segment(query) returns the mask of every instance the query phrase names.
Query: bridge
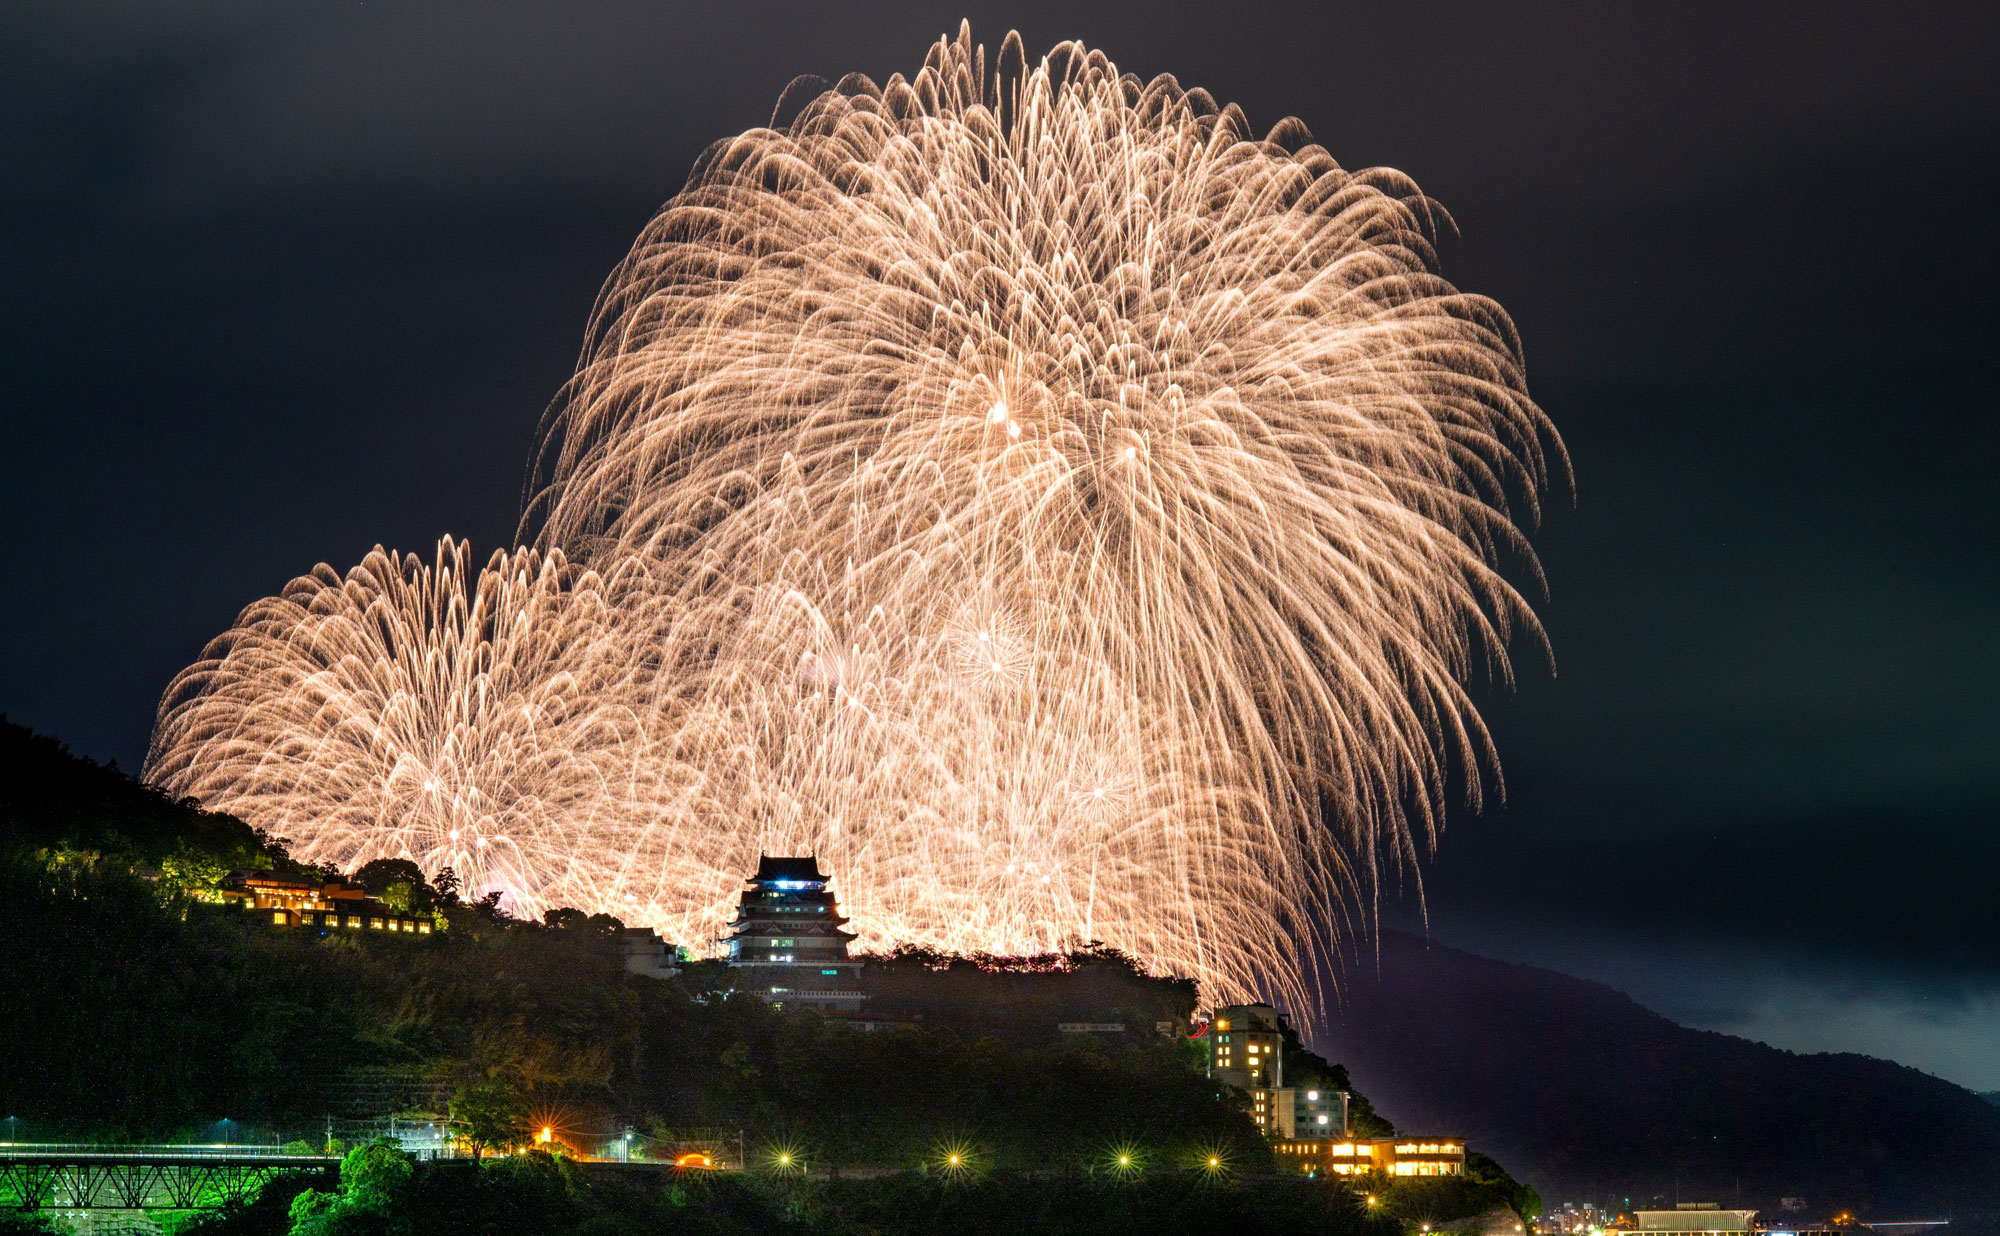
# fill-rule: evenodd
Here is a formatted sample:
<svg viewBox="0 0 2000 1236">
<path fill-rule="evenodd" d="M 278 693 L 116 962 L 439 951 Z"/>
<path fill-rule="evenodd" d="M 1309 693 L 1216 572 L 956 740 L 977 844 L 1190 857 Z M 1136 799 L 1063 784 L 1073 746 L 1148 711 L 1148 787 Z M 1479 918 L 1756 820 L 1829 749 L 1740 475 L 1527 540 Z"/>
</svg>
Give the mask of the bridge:
<svg viewBox="0 0 2000 1236">
<path fill-rule="evenodd" d="M 292 1154 L 277 1146 L 33 1144 L 0 1143 L 0 1210 L 184 1210 L 217 1208 L 230 1201 L 251 1202 L 266 1184 L 282 1174 L 310 1173 L 327 1189 L 337 1181 L 338 1158 Z"/>
</svg>

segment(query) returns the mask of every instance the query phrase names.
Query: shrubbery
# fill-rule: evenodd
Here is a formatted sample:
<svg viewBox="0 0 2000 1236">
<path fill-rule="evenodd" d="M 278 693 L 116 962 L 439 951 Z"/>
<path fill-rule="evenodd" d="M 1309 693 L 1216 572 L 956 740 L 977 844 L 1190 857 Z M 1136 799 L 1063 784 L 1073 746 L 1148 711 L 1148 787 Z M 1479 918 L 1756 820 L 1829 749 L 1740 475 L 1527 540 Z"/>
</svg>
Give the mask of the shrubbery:
<svg viewBox="0 0 2000 1236">
<path fill-rule="evenodd" d="M 1098 1236 L 1227 1230 L 1237 1236 L 1319 1233 L 1394 1236 L 1399 1224 L 1380 1214 L 1369 1215 L 1346 1187 L 1325 1183 L 1240 1177 L 1180 1167 L 1129 1174 L 1103 1170 L 988 1171 L 966 1174 L 914 1170 L 867 1178 L 807 1178 L 795 1174 L 585 1171 L 561 1156 L 535 1151 L 477 1162 L 411 1163 L 390 1146 L 356 1148 L 343 1162 L 338 1190 L 296 1192 L 285 1212 L 266 1200 L 201 1221 L 189 1236 L 451 1236 L 461 1233 L 581 1233 L 590 1236 L 649 1236 L 811 1233 L 815 1236 L 861 1236 L 1088 1233 Z"/>
</svg>

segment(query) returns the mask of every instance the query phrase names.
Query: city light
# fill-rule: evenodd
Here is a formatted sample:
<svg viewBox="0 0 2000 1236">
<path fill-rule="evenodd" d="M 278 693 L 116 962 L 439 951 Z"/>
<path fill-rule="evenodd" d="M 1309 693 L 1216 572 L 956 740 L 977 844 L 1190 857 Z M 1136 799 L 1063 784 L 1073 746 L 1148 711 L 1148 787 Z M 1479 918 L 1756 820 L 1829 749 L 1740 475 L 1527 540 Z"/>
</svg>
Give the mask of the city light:
<svg viewBox="0 0 2000 1236">
<path fill-rule="evenodd" d="M 952 1141 L 937 1146 L 934 1150 L 932 1164 L 937 1171 L 948 1179 L 966 1179 L 972 1176 L 976 1161 L 972 1146 L 964 1141 Z"/>
</svg>

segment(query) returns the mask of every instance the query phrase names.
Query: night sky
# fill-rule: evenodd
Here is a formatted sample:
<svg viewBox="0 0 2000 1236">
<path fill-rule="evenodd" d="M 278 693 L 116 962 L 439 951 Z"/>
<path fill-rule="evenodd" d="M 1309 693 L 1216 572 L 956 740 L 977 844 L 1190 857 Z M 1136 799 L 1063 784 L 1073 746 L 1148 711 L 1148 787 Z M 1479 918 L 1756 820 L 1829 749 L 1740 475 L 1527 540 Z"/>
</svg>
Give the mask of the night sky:
<svg viewBox="0 0 2000 1236">
<path fill-rule="evenodd" d="M 0 615 L 0 712 L 129 769 L 141 762 L 160 690 L 241 607 L 325 560 L 345 570 L 377 542 L 425 553 L 448 531 L 486 551 L 513 540 L 534 426 L 573 365 L 600 281 L 708 142 L 762 123 L 793 77 L 908 71 L 963 16 L 990 47 L 1017 26 L 1033 52 L 1077 36 L 1145 78 L 1164 71 L 1242 105 L 1259 129 L 1295 113 L 1345 165 L 1404 169 L 1456 217 L 1443 273 L 1509 308 L 1525 339 L 1531 388 L 1565 435 L 1577 476 L 1534 536 L 1547 576 L 1554 673 L 1525 648 L 1517 690 L 1479 688 L 1507 773 L 1506 806 L 1452 823 L 1424 877 L 1429 930 L 1448 944 L 1608 981 L 1675 1019 L 1793 1048 L 1883 1054 L 1977 1089 L 2000 1089 L 2000 505 L 1994 485 L 2000 364 L 2000 7 L 1834 6 L 1077 5 L 326 4 L 61 2 L 0 11 L 0 480 L 11 579 Z M 1387 917 L 1421 923 L 1413 896 Z"/>
</svg>

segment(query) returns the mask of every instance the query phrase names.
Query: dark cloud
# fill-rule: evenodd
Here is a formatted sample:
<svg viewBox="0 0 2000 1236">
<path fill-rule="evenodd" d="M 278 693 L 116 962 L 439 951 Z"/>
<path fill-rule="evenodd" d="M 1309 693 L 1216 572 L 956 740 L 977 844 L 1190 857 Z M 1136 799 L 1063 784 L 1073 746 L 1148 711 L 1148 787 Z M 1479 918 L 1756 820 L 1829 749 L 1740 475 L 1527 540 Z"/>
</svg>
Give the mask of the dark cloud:
<svg viewBox="0 0 2000 1236">
<path fill-rule="evenodd" d="M 1345 164 L 1401 166 L 1449 207 L 1461 232 L 1443 245 L 1448 276 L 1509 306 L 1525 338 L 1531 379 L 1574 453 L 1576 502 L 1556 494 L 1539 535 L 1558 675 L 1526 665 L 1518 693 L 1481 690 L 1509 775 L 1506 809 L 1453 827 L 1430 878 L 1432 925 L 1447 942 L 1617 981 L 1676 1016 L 1779 1038 L 1834 1028 L 1963 1080 L 2000 1073 L 2000 1030 L 1978 1030 L 1994 973 L 1992 808 L 2000 801 L 2000 511 L 1989 477 L 1996 449 L 1993 287 L 2000 283 L 1999 11 L 1986 6 L 927 5 L 757 6 L 676 3 L 146 4 L 14 5 L 0 23 L 0 379 L 8 415 L 0 481 L 16 603 L 0 611 L 0 710 L 130 766 L 141 756 L 159 690 L 241 606 L 322 560 L 345 566 L 377 541 L 422 551 L 448 530 L 489 549 L 512 538 L 533 425 L 568 373 L 598 283 L 707 142 L 762 122 L 794 76 L 907 71 L 963 15 L 990 45 L 1017 24 L 1031 49 L 1079 36 L 1143 76 L 1165 71 L 1243 105 L 1260 126 L 1296 113 Z"/>
</svg>

